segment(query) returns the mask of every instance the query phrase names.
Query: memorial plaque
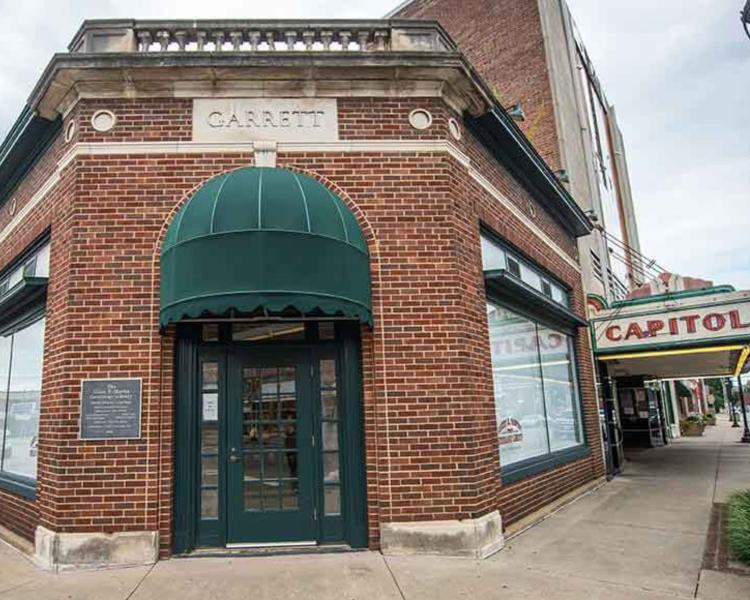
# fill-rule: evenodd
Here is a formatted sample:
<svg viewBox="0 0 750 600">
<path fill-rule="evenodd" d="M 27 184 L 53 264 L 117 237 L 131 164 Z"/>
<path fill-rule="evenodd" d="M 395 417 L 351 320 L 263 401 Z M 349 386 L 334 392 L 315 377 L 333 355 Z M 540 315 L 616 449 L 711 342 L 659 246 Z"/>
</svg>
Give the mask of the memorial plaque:
<svg viewBox="0 0 750 600">
<path fill-rule="evenodd" d="M 94 379 L 81 381 L 80 439 L 85 440 L 114 439 L 139 439 L 141 435 L 141 379 Z"/>
</svg>

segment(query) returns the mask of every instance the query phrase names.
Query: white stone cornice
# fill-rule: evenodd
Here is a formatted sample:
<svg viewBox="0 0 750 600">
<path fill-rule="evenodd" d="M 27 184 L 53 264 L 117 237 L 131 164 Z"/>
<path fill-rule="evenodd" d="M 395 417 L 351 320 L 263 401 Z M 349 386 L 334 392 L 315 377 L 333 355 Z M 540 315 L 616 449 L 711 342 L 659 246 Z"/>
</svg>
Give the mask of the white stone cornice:
<svg viewBox="0 0 750 600">
<path fill-rule="evenodd" d="M 175 142 L 119 142 L 79 143 L 72 146 L 62 157 L 58 166 L 62 169 L 78 156 L 124 155 L 185 154 L 236 153 L 253 153 L 255 149 L 253 142 L 197 142 L 177 141 Z M 393 153 L 428 152 L 449 154 L 461 164 L 468 167 L 470 163 L 469 157 L 453 144 L 445 140 L 424 141 L 420 140 L 353 140 L 345 141 L 307 143 L 303 142 L 280 142 L 277 146 L 278 153 L 313 152 L 333 153 L 340 152 L 346 153 L 373 152 Z"/>
</svg>

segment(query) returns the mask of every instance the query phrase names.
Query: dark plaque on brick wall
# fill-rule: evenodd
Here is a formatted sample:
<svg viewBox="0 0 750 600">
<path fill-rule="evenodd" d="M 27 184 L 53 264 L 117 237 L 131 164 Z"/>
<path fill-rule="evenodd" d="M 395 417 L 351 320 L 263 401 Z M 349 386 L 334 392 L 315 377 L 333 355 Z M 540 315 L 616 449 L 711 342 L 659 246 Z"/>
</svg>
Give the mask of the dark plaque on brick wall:
<svg viewBox="0 0 750 600">
<path fill-rule="evenodd" d="M 82 380 L 81 387 L 80 439 L 85 440 L 110 439 L 139 439 L 141 435 L 141 379 L 97 379 L 95 380 Z"/>
</svg>

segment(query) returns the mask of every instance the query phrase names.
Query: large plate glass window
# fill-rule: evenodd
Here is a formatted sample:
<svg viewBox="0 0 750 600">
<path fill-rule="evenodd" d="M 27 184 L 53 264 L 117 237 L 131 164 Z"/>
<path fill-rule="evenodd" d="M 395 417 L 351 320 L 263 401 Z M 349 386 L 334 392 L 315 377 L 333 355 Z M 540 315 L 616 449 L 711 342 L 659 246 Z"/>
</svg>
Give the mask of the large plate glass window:
<svg viewBox="0 0 750 600">
<path fill-rule="evenodd" d="M 36 479 L 39 414 L 40 410 L 43 349 L 45 320 L 41 315 L 0 335 L 0 434 L 2 438 L 0 449 L 0 474 L 31 480 Z"/>
<path fill-rule="evenodd" d="M 522 316 L 498 304 L 488 302 L 487 307 L 490 337 L 496 414 L 498 426 L 501 465 L 505 466 L 545 456 L 583 443 L 577 388 L 575 378 L 571 336 Z"/>
<path fill-rule="evenodd" d="M 481 238 L 483 268 L 489 278 L 497 277 L 493 272 L 504 271 L 503 275 L 520 284 L 513 295 L 505 295 L 500 302 L 490 287 L 487 308 L 501 467 L 512 465 L 525 468 L 527 463 L 534 465 L 545 463 L 550 455 L 584 445 L 580 406 L 580 397 L 577 385 L 573 329 L 566 321 L 565 312 L 570 315 L 568 291 L 547 272 L 489 234 L 483 234 Z M 524 300 L 526 292 L 529 299 L 538 298 L 532 304 Z M 539 301 L 539 294 L 547 298 Z"/>
</svg>

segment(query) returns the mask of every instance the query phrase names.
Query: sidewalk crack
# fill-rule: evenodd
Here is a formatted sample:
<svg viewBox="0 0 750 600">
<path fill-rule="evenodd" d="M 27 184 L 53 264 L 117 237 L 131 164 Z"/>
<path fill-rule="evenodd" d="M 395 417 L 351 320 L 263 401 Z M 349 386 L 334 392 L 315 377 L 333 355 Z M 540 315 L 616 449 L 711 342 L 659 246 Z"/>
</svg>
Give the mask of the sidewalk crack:
<svg viewBox="0 0 750 600">
<path fill-rule="evenodd" d="M 381 556 L 386 568 L 391 576 L 393 582 L 397 589 L 402 600 L 406 600 L 406 597 L 400 585 L 385 556 L 381 551 Z"/>
<path fill-rule="evenodd" d="M 124 600 L 130 600 L 140 587 L 145 580 L 151 573 L 154 569 L 158 563 L 153 563 L 146 572 L 137 583 L 131 592 L 126 596 Z"/>
</svg>

